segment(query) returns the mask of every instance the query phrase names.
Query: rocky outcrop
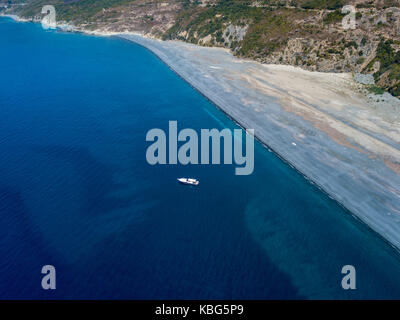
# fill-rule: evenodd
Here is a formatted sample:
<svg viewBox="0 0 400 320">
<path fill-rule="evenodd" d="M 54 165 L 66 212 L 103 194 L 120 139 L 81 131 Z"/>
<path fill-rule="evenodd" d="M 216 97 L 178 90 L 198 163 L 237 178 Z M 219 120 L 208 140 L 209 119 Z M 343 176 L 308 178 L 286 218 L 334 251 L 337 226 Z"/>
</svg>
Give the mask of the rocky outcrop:
<svg viewBox="0 0 400 320">
<path fill-rule="evenodd" d="M 246 34 L 246 33 L 248 29 L 248 25 L 242 26 L 236 26 L 231 24 L 230 23 L 222 33 L 223 42 L 226 47 L 231 48 L 233 42 L 241 42 Z"/>
</svg>

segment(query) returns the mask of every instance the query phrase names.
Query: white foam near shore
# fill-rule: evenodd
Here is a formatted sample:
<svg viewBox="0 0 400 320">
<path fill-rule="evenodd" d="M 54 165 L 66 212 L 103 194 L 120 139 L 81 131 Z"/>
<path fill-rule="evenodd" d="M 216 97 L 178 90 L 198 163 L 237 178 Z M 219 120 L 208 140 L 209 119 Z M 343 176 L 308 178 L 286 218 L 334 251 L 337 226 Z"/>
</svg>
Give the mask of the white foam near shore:
<svg viewBox="0 0 400 320">
<path fill-rule="evenodd" d="M 264 65 L 253 61 L 237 59 L 227 49 L 207 48 L 176 41 L 161 41 L 142 36 L 138 34 L 95 31 L 85 31 L 66 24 L 60 26 L 67 31 L 78 31 L 96 35 L 108 36 L 117 35 L 122 38 L 135 42 L 149 49 L 188 82 L 244 128 L 253 128 L 257 138 L 315 183 L 393 245 L 400 250 L 400 106 L 398 99 L 386 99 L 387 107 L 358 92 L 359 87 L 352 79 L 351 74 L 338 74 L 306 71 L 296 67 L 277 65 Z"/>
<path fill-rule="evenodd" d="M 19 22 L 26 22 L 29 20 L 21 18 L 16 15 L 8 14 L 4 14 L 0 15 L 0 16 L 5 17 L 7 17 Z"/>
</svg>

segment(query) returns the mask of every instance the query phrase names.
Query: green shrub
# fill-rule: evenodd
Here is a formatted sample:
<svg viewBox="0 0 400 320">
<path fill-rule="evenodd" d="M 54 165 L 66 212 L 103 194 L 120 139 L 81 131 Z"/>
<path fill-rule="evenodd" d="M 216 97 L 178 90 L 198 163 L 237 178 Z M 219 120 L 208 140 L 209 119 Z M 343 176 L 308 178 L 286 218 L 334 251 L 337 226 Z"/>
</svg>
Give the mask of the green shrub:
<svg viewBox="0 0 400 320">
<path fill-rule="evenodd" d="M 328 9 L 333 10 L 341 8 L 346 4 L 343 0 L 310 0 L 306 2 L 302 5 L 303 10 L 304 9 Z"/>
<path fill-rule="evenodd" d="M 334 11 L 329 13 L 324 17 L 323 22 L 326 24 L 332 24 L 337 23 L 341 21 L 345 15 L 340 12 L 342 11 L 336 10 Z"/>
<path fill-rule="evenodd" d="M 370 86 L 368 88 L 369 92 L 380 95 L 384 93 L 385 91 L 385 90 L 375 85 Z"/>
</svg>

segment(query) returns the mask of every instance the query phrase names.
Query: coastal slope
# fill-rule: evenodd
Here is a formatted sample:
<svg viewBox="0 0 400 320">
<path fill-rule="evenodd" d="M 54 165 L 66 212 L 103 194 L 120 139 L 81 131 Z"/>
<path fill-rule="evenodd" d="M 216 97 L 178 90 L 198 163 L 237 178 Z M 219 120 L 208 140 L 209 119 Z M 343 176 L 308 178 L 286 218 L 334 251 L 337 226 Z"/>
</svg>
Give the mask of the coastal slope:
<svg viewBox="0 0 400 320">
<path fill-rule="evenodd" d="M 389 103 L 378 103 L 359 92 L 360 88 L 352 79 L 351 74 L 339 74 L 312 72 L 289 66 L 268 65 L 236 58 L 227 49 L 207 48 L 176 41 L 162 41 L 131 34 L 123 34 L 118 36 L 135 42 L 149 49 L 200 92 L 206 96 L 228 115 L 245 128 L 253 128 L 257 138 L 348 209 L 356 216 L 396 247 L 400 248 L 400 106 L 396 101 Z"/>
<path fill-rule="evenodd" d="M 0 4 L 0 13 L 11 14 L 33 21 L 39 21 L 45 16 L 41 12 L 43 5 L 53 5 L 57 13 L 57 23 L 73 25 L 85 30 L 120 33 L 136 32 L 159 39 L 168 40 L 178 40 L 203 46 L 221 47 L 228 49 L 237 57 L 249 59 L 264 63 L 297 66 L 307 70 L 338 73 L 347 72 L 360 73 L 371 76 L 368 85 L 371 92 L 378 93 L 388 92 L 400 98 L 400 0 L 244 0 L 101 0 L 75 0 L 71 1 L 55 0 L 7 0 Z"/>
<path fill-rule="evenodd" d="M 366 95 L 365 88 L 354 81 L 350 73 L 331 73 L 313 72 L 291 66 L 271 65 L 237 58 L 227 49 L 203 47 L 179 41 L 163 41 L 137 34 L 108 32 L 98 30 L 90 31 L 65 24 L 66 30 L 78 31 L 100 35 L 114 35 L 139 44 L 149 49 L 194 87 L 208 98 L 229 116 L 243 127 L 255 129 L 255 135 L 263 143 L 354 214 L 398 249 L 400 249 L 400 101 L 387 93 L 380 95 Z"/>
</svg>

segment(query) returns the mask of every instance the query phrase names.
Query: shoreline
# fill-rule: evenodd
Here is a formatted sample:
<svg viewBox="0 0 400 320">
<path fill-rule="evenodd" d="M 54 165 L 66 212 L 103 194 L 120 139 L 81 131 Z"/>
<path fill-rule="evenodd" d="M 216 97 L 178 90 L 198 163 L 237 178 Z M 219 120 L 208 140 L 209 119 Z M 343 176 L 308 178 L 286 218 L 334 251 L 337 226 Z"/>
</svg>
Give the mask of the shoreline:
<svg viewBox="0 0 400 320">
<path fill-rule="evenodd" d="M 397 252 L 400 253 L 400 246 L 395 245 L 382 234 L 375 230 L 374 226 L 369 224 L 352 211 L 343 203 L 335 197 L 335 195 L 330 193 L 324 189 L 324 187 L 310 177 L 305 173 L 295 166 L 296 165 L 284 157 L 281 153 L 270 146 L 267 142 L 262 140 L 255 132 L 254 137 L 263 147 L 272 152 L 282 161 L 306 179 L 310 183 L 316 187 L 322 192 L 337 203 L 350 214 L 356 220 L 366 226 L 369 230 L 375 234 L 385 242 Z M 179 71 L 175 69 L 173 65 L 164 60 L 161 55 L 154 51 L 148 46 L 134 40 L 128 39 L 120 34 L 114 36 L 115 37 L 138 44 L 153 54 L 159 59 L 172 71 L 191 86 L 195 90 L 222 112 L 232 121 L 244 130 L 249 129 L 242 122 L 235 118 L 216 102 L 209 96 L 196 86 L 196 84 L 183 76 Z M 289 68 L 298 69 L 303 70 L 303 69 L 290 66 L 286 66 Z M 157 42 L 162 40 L 153 39 Z M 136 34 L 140 37 L 143 37 L 139 34 Z M 320 72 L 311 72 L 315 74 Z M 213 49 L 219 49 L 218 47 Z"/>
<path fill-rule="evenodd" d="M 244 129 L 257 127 L 261 130 L 255 130 L 255 138 L 265 147 L 271 151 L 331 198 L 337 202 L 359 221 L 366 225 L 395 249 L 400 252 L 400 225 L 397 220 L 392 221 L 379 215 L 384 209 L 388 209 L 387 205 L 392 206 L 391 214 L 397 214 L 400 218 L 400 203 L 396 195 L 400 195 L 400 175 L 393 172 L 393 176 L 381 163 L 371 166 L 372 170 L 382 172 L 387 179 L 396 178 L 393 184 L 388 186 L 387 190 L 393 189 L 394 198 L 381 200 L 381 206 L 376 207 L 373 202 L 382 197 L 382 193 L 368 194 L 370 206 L 354 206 L 362 192 L 359 194 L 352 192 L 351 187 L 361 187 L 366 180 L 369 184 L 372 179 L 369 175 L 365 181 L 353 181 L 347 176 L 345 182 L 353 182 L 349 189 L 343 187 L 337 177 L 331 181 L 328 173 L 324 180 L 324 170 L 335 169 L 337 165 L 342 165 L 342 162 L 324 163 L 318 154 L 320 142 L 324 149 L 320 151 L 345 156 L 350 149 L 350 155 L 367 153 L 367 158 L 375 156 L 369 148 L 371 143 L 380 143 L 385 156 L 390 155 L 394 152 L 397 158 L 396 148 L 392 149 L 385 142 L 390 140 L 391 135 L 382 140 L 377 139 L 384 130 L 373 132 L 370 136 L 361 138 L 353 144 L 339 135 L 335 130 L 343 129 L 342 135 L 346 130 L 352 133 L 351 128 L 333 128 L 334 130 L 324 130 L 318 117 L 327 116 L 322 114 L 319 106 L 313 106 L 315 101 L 306 95 L 298 94 L 299 98 L 292 93 L 286 92 L 284 86 L 279 87 L 279 81 L 271 84 L 258 73 L 255 77 L 250 73 L 245 80 L 239 71 L 235 79 L 228 79 L 233 73 L 223 74 L 219 70 L 228 70 L 232 66 L 234 72 L 236 66 L 247 65 L 251 68 L 264 67 L 267 71 L 278 74 L 282 77 L 299 74 L 305 78 L 310 77 L 312 81 L 322 80 L 331 85 L 329 77 L 334 77 L 332 88 L 328 86 L 328 91 L 337 89 L 334 85 L 336 80 L 341 84 L 347 81 L 350 87 L 351 80 L 348 75 L 312 72 L 291 66 L 271 65 L 264 65 L 251 61 L 234 58 L 230 53 L 223 49 L 195 46 L 183 42 L 165 41 L 145 37 L 139 34 L 104 33 L 95 31 L 80 30 L 70 25 L 61 25 L 60 29 L 67 32 L 71 31 L 100 36 L 113 36 L 136 43 L 150 51 L 162 61 L 174 72 L 225 114 L 234 122 Z M 306 146 L 306 153 L 312 153 L 312 158 L 304 155 L 296 157 L 291 156 L 293 148 L 289 146 L 282 146 L 282 141 L 287 143 L 289 138 L 298 144 L 304 141 L 304 137 L 296 141 L 297 132 L 290 126 L 291 122 L 295 124 L 300 124 L 299 128 L 307 127 L 303 134 L 301 129 L 299 133 L 313 140 L 313 134 L 322 135 L 318 141 L 313 141 Z M 276 117 L 261 121 L 256 117 L 262 107 L 267 111 L 273 111 Z M 308 170 L 310 166 L 304 166 L 305 161 L 310 159 L 321 162 L 319 170 Z M 224 89 L 232 90 L 239 84 L 250 84 L 248 89 L 238 91 L 233 95 Z M 324 124 L 331 125 L 332 117 L 333 113 L 340 115 L 340 110 L 336 113 L 331 110 L 325 111 L 328 115 Z M 359 165 L 356 158 L 356 162 L 349 166 L 342 166 L 342 174 L 348 174 L 347 169 L 354 170 L 355 164 Z M 310 112 L 312 108 L 315 114 L 307 119 L 302 118 L 300 111 Z M 183 59 L 176 59 L 176 55 L 180 49 L 186 50 L 185 55 L 178 56 Z M 281 138 L 274 135 L 274 130 L 284 133 L 285 137 Z M 194 55 L 198 56 L 201 61 L 189 59 Z M 277 123 L 279 119 L 287 121 L 286 126 L 281 123 Z M 395 135 L 393 141 L 394 147 L 398 141 Z M 8 16 L 17 21 L 26 21 L 21 19 Z M 250 112 L 247 103 L 251 106 L 256 105 Z M 357 171 L 361 176 L 367 171 Z M 243 101 L 250 96 L 251 102 Z M 229 58 L 230 62 L 225 64 L 225 58 Z M 357 94 L 354 88 L 345 91 L 352 90 L 353 94 Z M 283 106 L 282 97 L 288 105 Z M 365 142 L 365 145 L 359 145 L 358 141 Z M 365 128 L 370 129 L 373 125 L 369 124 Z M 270 98 L 265 105 L 264 98 Z M 359 210 L 368 209 L 368 213 Z M 369 160 L 363 157 L 362 162 Z M 208 67 L 213 70 L 204 71 Z M 211 78 L 216 74 L 218 78 Z M 274 128 L 267 127 L 274 124 Z M 332 139 L 334 144 L 327 140 Z M 340 125 L 346 124 L 344 120 Z M 335 190 L 338 185 L 342 187 Z M 369 191 L 368 187 L 363 189 Z M 373 173 L 372 178 L 376 178 Z"/>
</svg>

